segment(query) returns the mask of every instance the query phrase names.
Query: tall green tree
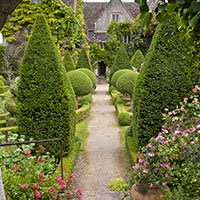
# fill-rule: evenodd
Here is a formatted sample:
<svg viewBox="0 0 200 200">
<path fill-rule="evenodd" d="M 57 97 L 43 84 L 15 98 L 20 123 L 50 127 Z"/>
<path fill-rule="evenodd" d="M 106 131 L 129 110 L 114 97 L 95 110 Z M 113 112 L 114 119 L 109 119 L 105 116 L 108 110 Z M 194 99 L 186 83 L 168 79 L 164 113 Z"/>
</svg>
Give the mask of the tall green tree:
<svg viewBox="0 0 200 200">
<path fill-rule="evenodd" d="M 175 15 L 171 15 L 166 22 L 158 25 L 156 32 L 149 50 L 145 58 L 144 64 L 139 74 L 134 91 L 133 100 L 133 135 L 136 146 L 141 146 L 146 144 L 151 137 L 157 135 L 161 129 L 163 122 L 163 118 L 162 114 L 165 108 L 174 109 L 177 104 L 186 96 L 192 87 L 191 77 L 189 76 L 188 72 L 191 67 L 191 63 L 184 59 L 188 50 L 186 42 L 180 39 L 180 32 L 178 31 L 178 27 Z"/>
<path fill-rule="evenodd" d="M 79 57 L 76 67 L 76 69 L 82 68 L 86 68 L 92 71 L 93 71 L 92 66 L 90 62 L 90 59 L 87 52 L 85 48 L 82 48 L 80 54 L 79 53 Z"/>
<path fill-rule="evenodd" d="M 39 16 L 34 25 L 31 37 L 30 37 L 20 68 L 20 78 L 18 83 L 17 100 L 18 98 L 17 107 L 17 120 L 19 132 L 20 134 L 24 134 L 27 138 L 41 139 L 60 138 L 62 139 L 65 153 L 69 153 L 70 146 L 75 134 L 75 95 L 67 75 L 58 52 L 51 36 L 50 31 L 44 16 Z M 48 150 L 57 156 L 58 152 L 58 146 L 53 143 L 48 145 Z"/>
<path fill-rule="evenodd" d="M 144 56 L 141 50 L 138 49 L 134 54 L 131 59 L 131 63 L 132 67 L 136 68 L 139 72 L 141 68 L 144 61 Z"/>
<path fill-rule="evenodd" d="M 117 54 L 115 58 L 115 60 L 110 70 L 109 76 L 109 80 L 111 80 L 112 77 L 115 72 L 122 69 L 132 69 L 130 64 L 130 60 L 128 56 L 127 52 L 123 44 L 121 44 Z"/>
</svg>

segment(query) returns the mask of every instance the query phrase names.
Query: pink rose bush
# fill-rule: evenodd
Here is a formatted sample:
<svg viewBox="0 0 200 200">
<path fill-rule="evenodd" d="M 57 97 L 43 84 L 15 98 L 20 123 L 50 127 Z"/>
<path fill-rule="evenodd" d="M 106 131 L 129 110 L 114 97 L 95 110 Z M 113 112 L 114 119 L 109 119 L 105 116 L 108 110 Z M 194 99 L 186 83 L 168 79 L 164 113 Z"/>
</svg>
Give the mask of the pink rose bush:
<svg viewBox="0 0 200 200">
<path fill-rule="evenodd" d="M 133 181 L 138 184 L 141 193 L 145 193 L 150 188 L 160 188 L 164 190 L 166 189 L 171 191 L 165 199 L 199 200 L 200 198 L 200 126 L 200 106 L 199 99 L 200 87 L 196 86 L 192 89 L 193 93 L 190 98 L 186 97 L 183 100 L 175 110 L 170 111 L 166 108 L 164 111 L 164 117 L 165 123 L 157 137 L 151 138 L 148 144 L 140 149 L 136 163 L 133 167 Z"/>
<path fill-rule="evenodd" d="M 54 157 L 49 154 L 43 146 L 37 147 L 33 144 L 28 145 L 22 145 L 19 147 L 13 146 L 4 148 L 0 147 L 0 158 L 1 160 L 0 165 L 2 172 L 5 192 L 6 194 L 6 199 L 11 200 L 15 199 L 20 200 L 30 199 L 57 200 L 80 199 L 82 195 L 81 190 L 69 191 L 68 189 L 70 184 L 72 184 L 74 180 L 74 176 L 72 173 L 70 176 L 69 181 L 65 181 L 59 174 L 56 163 Z M 17 135 L 10 133 L 10 141 L 16 141 Z M 6 137 L 4 136 L 0 136 L 0 140 Z M 23 141 L 24 139 L 20 137 L 20 141 Z"/>
</svg>

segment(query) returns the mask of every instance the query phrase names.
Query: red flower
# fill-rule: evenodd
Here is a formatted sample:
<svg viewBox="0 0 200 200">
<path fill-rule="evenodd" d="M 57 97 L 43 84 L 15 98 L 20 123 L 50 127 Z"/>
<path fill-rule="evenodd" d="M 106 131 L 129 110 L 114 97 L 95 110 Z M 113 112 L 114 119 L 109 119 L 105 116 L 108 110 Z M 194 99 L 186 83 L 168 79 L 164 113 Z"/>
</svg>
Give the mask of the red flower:
<svg viewBox="0 0 200 200">
<path fill-rule="evenodd" d="M 18 168 L 15 166 L 13 166 L 13 171 L 16 172 L 18 171 Z"/>
<path fill-rule="evenodd" d="M 36 190 L 35 193 L 35 197 L 36 199 L 40 199 L 41 197 L 41 196 L 40 192 Z"/>
<path fill-rule="evenodd" d="M 67 194 L 68 198 L 69 197 L 72 195 L 71 191 L 68 191 Z"/>
<path fill-rule="evenodd" d="M 41 151 L 45 151 L 46 148 L 43 146 L 41 145 L 39 146 Z"/>
<path fill-rule="evenodd" d="M 42 163 L 43 162 L 42 158 L 39 157 L 38 160 L 38 162 Z"/>
<path fill-rule="evenodd" d="M 32 187 L 33 190 L 37 190 L 37 185 L 35 184 L 33 184 Z"/>
<path fill-rule="evenodd" d="M 51 193 L 55 193 L 56 192 L 56 188 L 55 187 L 51 187 L 53 188 L 50 188 L 49 192 Z"/>
<path fill-rule="evenodd" d="M 40 179 L 40 183 L 43 184 L 44 184 L 45 180 L 44 179 Z"/>
<path fill-rule="evenodd" d="M 24 184 L 23 185 L 23 189 L 28 189 L 28 184 L 26 183 Z"/>
</svg>

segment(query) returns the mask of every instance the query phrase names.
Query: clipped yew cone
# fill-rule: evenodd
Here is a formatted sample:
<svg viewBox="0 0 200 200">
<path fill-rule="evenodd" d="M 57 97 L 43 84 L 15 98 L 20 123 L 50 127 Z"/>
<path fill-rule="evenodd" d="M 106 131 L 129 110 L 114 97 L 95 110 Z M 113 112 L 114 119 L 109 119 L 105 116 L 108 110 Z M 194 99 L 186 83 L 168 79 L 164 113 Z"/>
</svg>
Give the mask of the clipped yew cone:
<svg viewBox="0 0 200 200">
<path fill-rule="evenodd" d="M 132 198 L 134 199 L 132 200 L 159 200 L 163 199 L 161 197 L 166 193 L 162 192 L 164 191 L 158 188 L 152 188 L 148 189 L 146 193 L 144 194 L 139 193 L 138 190 L 138 186 L 139 185 L 135 184 L 131 187 L 131 189 L 130 193 Z"/>
</svg>

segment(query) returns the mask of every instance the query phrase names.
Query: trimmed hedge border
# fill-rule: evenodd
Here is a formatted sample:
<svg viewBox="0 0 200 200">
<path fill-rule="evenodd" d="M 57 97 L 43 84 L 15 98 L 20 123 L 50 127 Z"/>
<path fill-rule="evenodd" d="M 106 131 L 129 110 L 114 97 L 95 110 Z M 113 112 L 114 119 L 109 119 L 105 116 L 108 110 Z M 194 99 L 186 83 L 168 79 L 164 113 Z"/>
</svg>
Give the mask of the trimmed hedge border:
<svg viewBox="0 0 200 200">
<path fill-rule="evenodd" d="M 91 108 L 91 104 L 84 104 L 80 109 L 76 110 L 76 123 L 78 123 L 82 121 L 88 117 L 90 113 Z"/>
</svg>

